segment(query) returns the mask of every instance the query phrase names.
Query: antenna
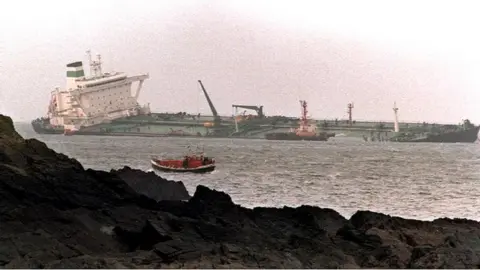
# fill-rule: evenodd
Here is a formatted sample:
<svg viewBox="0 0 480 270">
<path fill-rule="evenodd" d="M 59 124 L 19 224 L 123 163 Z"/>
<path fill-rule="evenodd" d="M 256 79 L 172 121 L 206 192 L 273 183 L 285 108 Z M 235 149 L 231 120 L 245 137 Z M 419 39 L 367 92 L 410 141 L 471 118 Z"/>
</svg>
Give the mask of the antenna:
<svg viewBox="0 0 480 270">
<path fill-rule="evenodd" d="M 91 51 L 89 50 L 86 51 L 89 61 L 90 70 L 89 73 L 90 71 L 90 76 L 93 76 L 93 65 L 91 55 Z"/>
<path fill-rule="evenodd" d="M 97 54 L 97 61 L 92 60 L 91 52 L 92 51 L 88 50 L 86 52 L 88 56 L 90 68 L 90 75 L 95 78 L 102 75 L 102 71 L 101 64 L 102 64 L 101 59 L 101 55 L 99 54 Z"/>
<path fill-rule="evenodd" d="M 98 71 L 100 76 L 102 75 L 102 71 L 101 64 L 102 64 L 101 59 L 101 55 L 99 54 L 97 54 L 97 57 L 98 61 L 97 59 Z"/>
</svg>

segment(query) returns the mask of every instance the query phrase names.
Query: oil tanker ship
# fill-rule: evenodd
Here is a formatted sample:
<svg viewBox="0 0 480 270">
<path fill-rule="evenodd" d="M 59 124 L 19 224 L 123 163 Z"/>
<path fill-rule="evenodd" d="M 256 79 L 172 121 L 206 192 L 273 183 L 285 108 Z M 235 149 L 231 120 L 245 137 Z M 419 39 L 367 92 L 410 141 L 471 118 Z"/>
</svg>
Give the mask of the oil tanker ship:
<svg viewBox="0 0 480 270">
<path fill-rule="evenodd" d="M 306 117 L 306 103 L 302 103 L 302 118 L 279 116 L 266 116 L 261 105 L 232 105 L 232 116 L 220 116 L 200 79 L 198 83 L 210 109 L 211 115 L 190 114 L 185 112 L 169 113 L 151 113 L 149 105 L 141 106 L 137 101 L 144 82 L 149 78 L 149 74 L 130 76 L 123 72 L 103 72 L 100 54 L 94 62 L 89 51 L 87 52 L 90 69 L 90 76 L 86 76 L 81 60 L 67 64 L 66 85 L 64 89 L 56 88 L 50 95 L 50 102 L 46 116 L 33 120 L 31 124 L 35 132 L 39 134 L 88 135 L 114 136 L 187 137 L 238 138 L 280 140 L 327 140 L 337 133 L 352 136 L 375 130 L 378 123 L 353 121 L 350 113 L 353 106 L 349 106 L 349 121 L 330 120 L 314 121 L 310 125 Z M 452 131 L 447 125 L 439 125 L 434 128 L 417 127 L 413 124 L 400 132 L 393 132 L 385 125 L 380 131 L 395 135 L 389 140 L 401 142 L 475 142 L 479 128 L 473 125 Z M 256 115 L 246 115 L 246 110 L 256 111 Z M 238 113 L 238 109 L 245 109 L 242 115 Z M 317 132 L 317 126 L 322 128 L 323 132 Z"/>
</svg>

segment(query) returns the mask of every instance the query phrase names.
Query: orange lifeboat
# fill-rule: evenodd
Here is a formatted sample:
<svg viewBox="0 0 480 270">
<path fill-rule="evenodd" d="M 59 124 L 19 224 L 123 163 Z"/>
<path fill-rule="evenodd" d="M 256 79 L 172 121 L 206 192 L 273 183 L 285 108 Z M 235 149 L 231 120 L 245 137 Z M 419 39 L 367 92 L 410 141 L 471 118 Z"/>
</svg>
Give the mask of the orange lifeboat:
<svg viewBox="0 0 480 270">
<path fill-rule="evenodd" d="M 211 122 L 206 122 L 202 125 L 204 125 L 204 127 L 210 128 L 208 127 L 212 127 L 215 125 Z"/>
</svg>

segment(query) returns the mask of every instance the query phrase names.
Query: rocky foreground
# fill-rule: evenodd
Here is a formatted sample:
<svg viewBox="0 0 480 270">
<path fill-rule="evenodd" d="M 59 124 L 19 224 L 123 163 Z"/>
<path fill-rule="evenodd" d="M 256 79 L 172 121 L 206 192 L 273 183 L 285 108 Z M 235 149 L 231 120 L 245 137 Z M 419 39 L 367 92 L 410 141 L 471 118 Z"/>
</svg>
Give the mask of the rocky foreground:
<svg viewBox="0 0 480 270">
<path fill-rule="evenodd" d="M 247 209 L 234 204 L 227 194 L 199 186 L 191 198 L 182 183 L 165 180 L 152 173 L 146 173 L 128 168 L 109 172 L 86 170 L 76 160 L 55 152 L 38 140 L 21 138 L 14 129 L 11 119 L 0 115 L 0 267 L 5 268 L 259 268 L 478 268 L 480 264 L 480 222 L 455 219 L 439 219 L 432 222 L 409 220 L 371 212 L 359 211 L 348 220 L 333 210 L 307 206 L 296 208 L 263 208 Z"/>
</svg>

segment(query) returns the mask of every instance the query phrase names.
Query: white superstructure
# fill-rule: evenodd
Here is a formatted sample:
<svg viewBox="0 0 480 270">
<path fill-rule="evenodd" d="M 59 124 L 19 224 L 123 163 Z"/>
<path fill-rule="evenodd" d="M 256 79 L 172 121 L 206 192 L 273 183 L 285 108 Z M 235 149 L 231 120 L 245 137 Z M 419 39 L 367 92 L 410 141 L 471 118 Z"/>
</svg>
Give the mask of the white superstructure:
<svg viewBox="0 0 480 270">
<path fill-rule="evenodd" d="M 144 80 L 149 78 L 148 74 L 130 77 L 122 72 L 103 73 L 101 65 L 101 57 L 97 54 L 97 61 L 92 61 L 90 51 L 87 51 L 89 58 L 90 72 L 90 76 L 86 77 L 84 72 L 83 65 L 81 61 L 74 62 L 67 65 L 67 76 L 66 89 L 62 90 L 57 87 L 51 94 L 51 100 L 48 112 L 48 116 L 50 119 L 50 124 L 54 126 L 62 126 L 66 129 L 77 129 L 108 122 L 115 119 L 130 116 L 149 113 L 149 107 L 140 107 L 137 101 Z M 138 82 L 138 86 L 132 94 L 132 82 Z"/>
<path fill-rule="evenodd" d="M 397 133 L 401 130 L 399 130 L 398 111 L 398 107 L 396 106 L 396 102 L 394 102 L 393 110 L 394 112 L 394 132 Z"/>
</svg>

